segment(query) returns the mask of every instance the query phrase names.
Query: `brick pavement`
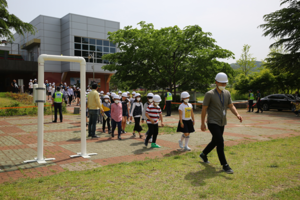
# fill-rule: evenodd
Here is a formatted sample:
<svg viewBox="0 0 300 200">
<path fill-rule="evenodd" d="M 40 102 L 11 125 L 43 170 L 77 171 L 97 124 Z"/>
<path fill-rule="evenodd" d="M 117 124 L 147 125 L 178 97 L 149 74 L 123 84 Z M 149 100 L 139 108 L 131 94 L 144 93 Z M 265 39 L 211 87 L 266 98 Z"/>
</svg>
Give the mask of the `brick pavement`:
<svg viewBox="0 0 300 200">
<path fill-rule="evenodd" d="M 87 139 L 87 153 L 98 153 L 96 156 L 86 159 L 80 157 L 71 159 L 69 155 L 73 155 L 80 151 L 80 115 L 64 115 L 64 123 L 51 123 L 51 116 L 45 116 L 44 149 L 44 156 L 57 159 L 54 161 L 48 161 L 47 164 L 29 163 L 25 164 L 23 161 L 32 159 L 37 156 L 37 117 L 28 116 L 16 117 L 4 117 L 0 118 L 0 183 L 13 181 L 22 178 L 31 178 L 51 175 L 68 170 L 72 171 L 90 169 L 110 164 L 140 160 L 147 158 L 151 158 L 167 156 L 174 153 L 184 153 L 178 146 L 178 141 L 182 133 L 176 133 L 168 134 L 160 133 L 157 143 L 163 147 L 159 149 L 144 148 L 143 139 L 133 138 L 131 132 L 122 135 L 123 141 L 116 140 L 116 137 L 112 139 L 108 134 L 100 132 L 102 126 L 98 125 L 97 134 L 101 137 L 98 139 Z M 241 124 L 230 112 L 228 115 L 228 125 L 226 126 L 224 136 L 226 145 L 235 145 L 241 142 L 248 142 L 268 140 L 275 138 L 300 135 L 300 117 L 297 118 L 293 113 L 289 112 L 268 111 L 262 114 L 248 113 L 244 110 L 239 110 L 245 121 Z M 211 137 L 209 131 L 203 132 L 200 131 L 200 112 L 195 112 L 196 121 L 195 128 L 196 132 L 191 134 L 190 147 L 194 150 L 199 150 L 210 141 Z M 178 114 L 174 111 L 172 117 L 164 118 L 166 126 L 177 126 L 178 120 Z M 73 105 L 67 109 L 73 113 Z"/>
</svg>

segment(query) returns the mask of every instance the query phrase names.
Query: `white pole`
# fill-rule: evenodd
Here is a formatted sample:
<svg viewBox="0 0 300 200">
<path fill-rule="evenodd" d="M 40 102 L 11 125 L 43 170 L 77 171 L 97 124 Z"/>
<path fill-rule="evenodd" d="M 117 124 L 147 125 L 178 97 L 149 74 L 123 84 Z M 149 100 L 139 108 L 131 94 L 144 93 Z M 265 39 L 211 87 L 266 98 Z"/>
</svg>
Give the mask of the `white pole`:
<svg viewBox="0 0 300 200">
<path fill-rule="evenodd" d="M 86 99 L 85 95 L 86 81 L 86 65 L 84 64 L 80 64 L 80 84 L 81 90 L 80 94 L 81 106 L 81 153 L 83 157 L 85 157 L 87 156 L 86 151 L 86 118 L 84 113 L 86 112 L 86 103 L 85 99 Z"/>
<path fill-rule="evenodd" d="M 82 57 L 69 56 L 65 56 L 49 55 L 43 54 L 38 57 L 38 78 L 39 82 L 37 90 L 38 96 L 36 101 L 38 104 L 38 155 L 34 160 L 30 160 L 24 161 L 24 163 L 35 162 L 42 163 L 46 163 L 47 160 L 55 160 L 55 158 L 49 158 L 45 159 L 43 156 L 43 149 L 44 143 L 43 145 L 44 127 L 44 110 L 45 96 L 44 89 L 45 91 L 44 80 L 44 62 L 48 60 L 49 61 L 57 61 L 76 62 L 80 63 L 80 71 L 81 101 L 83 101 L 81 104 L 81 152 L 76 154 L 70 157 L 76 157 L 81 156 L 85 158 L 89 158 L 91 154 L 92 155 L 96 155 L 98 153 L 94 153 L 86 154 L 86 139 L 85 112 L 86 108 L 85 99 L 86 74 L 86 60 Z"/>
</svg>

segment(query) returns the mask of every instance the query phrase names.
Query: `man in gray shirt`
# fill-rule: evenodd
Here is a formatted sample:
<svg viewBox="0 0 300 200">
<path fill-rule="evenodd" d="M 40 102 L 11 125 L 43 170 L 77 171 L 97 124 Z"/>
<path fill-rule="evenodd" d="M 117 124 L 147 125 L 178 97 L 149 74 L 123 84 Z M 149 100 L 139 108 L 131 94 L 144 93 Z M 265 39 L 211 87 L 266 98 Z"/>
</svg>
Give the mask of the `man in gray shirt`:
<svg viewBox="0 0 300 200">
<path fill-rule="evenodd" d="M 208 113 L 207 122 L 208 128 L 212 135 L 212 139 L 210 143 L 206 147 L 200 155 L 200 157 L 205 163 L 209 163 L 207 156 L 216 146 L 217 148 L 217 152 L 220 162 L 223 167 L 223 171 L 227 173 L 233 173 L 233 170 L 229 166 L 226 160 L 224 150 L 224 140 L 223 135 L 225 126 L 227 123 L 226 117 L 227 109 L 228 107 L 235 116 L 242 122 L 242 117 L 238 113 L 235 107 L 232 102 L 230 92 L 225 89 L 225 85 L 226 86 L 228 82 L 228 78 L 226 74 L 221 72 L 216 75 L 215 81 L 216 79 L 216 88 L 209 91 L 205 94 L 205 96 L 202 107 L 201 122 L 201 130 L 205 132 L 206 128 L 205 121 L 206 113 Z"/>
</svg>

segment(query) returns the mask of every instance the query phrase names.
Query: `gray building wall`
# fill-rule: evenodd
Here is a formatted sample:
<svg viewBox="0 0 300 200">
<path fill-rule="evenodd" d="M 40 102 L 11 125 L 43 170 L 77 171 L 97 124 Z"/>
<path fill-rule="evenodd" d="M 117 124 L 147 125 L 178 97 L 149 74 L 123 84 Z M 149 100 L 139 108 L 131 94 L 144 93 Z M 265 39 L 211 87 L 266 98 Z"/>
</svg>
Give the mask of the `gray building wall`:
<svg viewBox="0 0 300 200">
<path fill-rule="evenodd" d="M 15 39 L 15 43 L 24 44 L 32 39 L 36 38 L 41 40 L 40 48 L 35 47 L 34 51 L 38 52 L 36 58 L 41 54 L 61 55 L 68 56 L 74 56 L 74 37 L 85 37 L 89 38 L 107 40 L 108 34 L 106 33 L 116 31 L 120 29 L 120 23 L 112 21 L 84 16 L 73 14 L 68 14 L 62 18 L 58 18 L 40 15 L 30 22 L 33 25 L 37 28 L 37 33 L 34 35 L 27 35 L 24 37 L 17 34 L 14 35 Z M 78 63 L 47 61 L 45 64 L 45 72 L 66 72 L 71 71 L 75 72 L 80 71 L 80 67 Z M 113 73 L 108 71 L 104 71 L 102 67 L 105 63 L 95 63 L 95 73 Z M 87 72 L 93 72 L 92 67 L 93 63 L 87 62 Z M 22 50 L 21 53 L 26 61 L 28 58 L 28 54 L 26 50 Z M 13 48 L 17 48 L 16 44 Z"/>
</svg>

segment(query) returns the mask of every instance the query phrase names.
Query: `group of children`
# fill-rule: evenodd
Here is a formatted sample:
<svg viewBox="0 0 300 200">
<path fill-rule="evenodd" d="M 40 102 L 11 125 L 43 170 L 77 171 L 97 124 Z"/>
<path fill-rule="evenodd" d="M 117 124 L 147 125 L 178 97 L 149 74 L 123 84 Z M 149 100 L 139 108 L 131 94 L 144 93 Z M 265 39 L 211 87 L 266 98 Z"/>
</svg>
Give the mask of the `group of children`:
<svg viewBox="0 0 300 200">
<path fill-rule="evenodd" d="M 136 131 L 139 135 L 139 139 L 144 137 L 141 133 L 142 130 L 141 123 L 147 122 L 148 128 L 144 143 L 146 147 L 150 141 L 152 148 L 161 148 L 157 143 L 156 145 L 157 136 L 159 132 L 158 123 L 160 119 L 161 123 L 161 126 L 164 126 L 163 120 L 162 111 L 159 105 L 161 101 L 161 97 L 152 93 L 147 93 L 147 102 L 143 105 L 140 94 L 133 92 L 130 99 L 130 92 L 123 92 L 119 91 L 118 94 L 108 92 L 106 96 L 101 90 L 100 97 L 101 101 L 104 112 L 106 116 L 103 120 L 102 127 L 104 133 L 106 125 L 107 124 L 109 134 L 114 138 L 114 131 L 118 125 L 118 139 L 122 141 L 121 134 L 125 132 L 126 124 L 134 119 L 133 137 L 136 137 Z M 189 139 L 190 137 L 190 133 L 194 132 L 194 126 L 195 122 L 194 117 L 193 108 L 189 101 L 190 96 L 188 92 L 181 92 L 182 103 L 179 107 L 179 121 L 177 131 L 183 133 L 179 142 L 179 147 L 188 151 L 192 150 L 188 146 Z M 183 142 L 185 139 L 185 144 L 183 147 Z"/>
</svg>

